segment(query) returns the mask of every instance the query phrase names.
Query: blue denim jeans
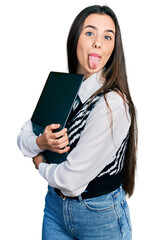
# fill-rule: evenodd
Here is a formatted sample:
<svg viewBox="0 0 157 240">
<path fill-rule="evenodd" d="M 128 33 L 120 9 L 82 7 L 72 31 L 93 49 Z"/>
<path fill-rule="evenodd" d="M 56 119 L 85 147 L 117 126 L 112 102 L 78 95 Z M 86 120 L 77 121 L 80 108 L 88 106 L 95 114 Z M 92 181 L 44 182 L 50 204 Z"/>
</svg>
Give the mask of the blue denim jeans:
<svg viewBox="0 0 157 240">
<path fill-rule="evenodd" d="M 64 200 L 59 196 L 55 192 L 52 187 L 49 186 L 45 201 L 46 201 L 44 213 L 43 227 L 42 234 L 42 240 L 74 240 L 72 239 L 81 240 L 121 240 L 119 239 L 132 240 L 132 234 L 130 218 L 129 211 L 127 203 L 123 189 L 121 187 L 110 193 L 99 197 L 88 199 L 82 200 L 80 195 L 78 200 L 72 199 L 68 199 Z"/>
</svg>

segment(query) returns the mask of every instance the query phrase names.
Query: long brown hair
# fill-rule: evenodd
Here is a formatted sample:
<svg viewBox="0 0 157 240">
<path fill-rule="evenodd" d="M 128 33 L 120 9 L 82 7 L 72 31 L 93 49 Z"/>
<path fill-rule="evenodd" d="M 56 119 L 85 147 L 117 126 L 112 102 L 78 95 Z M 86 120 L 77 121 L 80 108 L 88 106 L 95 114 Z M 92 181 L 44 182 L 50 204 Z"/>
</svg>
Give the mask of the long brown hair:
<svg viewBox="0 0 157 240">
<path fill-rule="evenodd" d="M 120 94 L 124 102 L 128 101 L 127 102 L 129 106 L 129 110 L 131 118 L 131 123 L 129 131 L 129 137 L 126 150 L 124 165 L 121 174 L 122 185 L 125 192 L 129 197 L 133 194 L 135 183 L 136 162 L 137 142 L 137 131 L 136 112 L 134 104 L 131 97 L 128 85 L 126 70 L 124 53 L 123 49 L 120 29 L 119 24 L 117 18 L 115 14 L 108 6 L 103 6 L 95 5 L 86 8 L 80 12 L 74 21 L 71 27 L 68 38 L 67 43 L 67 49 L 68 61 L 69 73 L 77 73 L 78 61 L 76 54 L 76 50 L 79 37 L 85 20 L 90 14 L 97 13 L 102 14 L 106 14 L 110 16 L 114 22 L 116 30 L 115 39 L 115 46 L 110 58 L 104 67 L 102 71 L 102 76 L 105 80 L 104 84 L 95 94 L 95 95 L 103 91 L 105 100 L 107 103 L 106 94 L 110 91 L 115 91 Z"/>
</svg>

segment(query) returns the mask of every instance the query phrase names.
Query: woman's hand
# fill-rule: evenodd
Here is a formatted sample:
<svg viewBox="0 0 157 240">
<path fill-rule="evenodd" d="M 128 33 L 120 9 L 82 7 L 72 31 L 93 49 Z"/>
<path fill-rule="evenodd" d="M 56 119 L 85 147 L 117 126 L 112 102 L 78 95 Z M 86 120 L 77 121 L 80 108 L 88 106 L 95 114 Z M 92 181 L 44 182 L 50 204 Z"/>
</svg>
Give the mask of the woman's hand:
<svg viewBox="0 0 157 240">
<path fill-rule="evenodd" d="M 39 168 L 39 164 L 43 162 L 46 162 L 44 156 L 41 154 L 39 154 L 31 159 L 33 159 L 33 162 L 37 170 Z"/>
<path fill-rule="evenodd" d="M 58 132 L 53 132 L 53 130 L 58 129 L 60 126 L 60 124 L 51 124 L 46 127 L 42 135 L 38 137 L 37 136 L 36 142 L 40 149 L 44 150 L 48 150 L 59 153 L 61 154 L 69 151 L 70 147 L 66 145 L 70 144 L 69 143 L 68 136 L 66 132 L 67 132 L 67 129 L 65 128 Z"/>
</svg>

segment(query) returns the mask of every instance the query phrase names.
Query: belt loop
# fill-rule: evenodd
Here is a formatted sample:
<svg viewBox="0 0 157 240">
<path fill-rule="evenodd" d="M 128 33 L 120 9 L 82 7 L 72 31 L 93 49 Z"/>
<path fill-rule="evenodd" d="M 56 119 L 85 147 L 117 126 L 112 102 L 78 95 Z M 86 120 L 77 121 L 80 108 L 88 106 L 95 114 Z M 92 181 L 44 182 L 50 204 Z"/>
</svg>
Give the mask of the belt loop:
<svg viewBox="0 0 157 240">
<path fill-rule="evenodd" d="M 78 197 L 79 202 L 81 203 L 83 201 L 81 193 Z"/>
</svg>

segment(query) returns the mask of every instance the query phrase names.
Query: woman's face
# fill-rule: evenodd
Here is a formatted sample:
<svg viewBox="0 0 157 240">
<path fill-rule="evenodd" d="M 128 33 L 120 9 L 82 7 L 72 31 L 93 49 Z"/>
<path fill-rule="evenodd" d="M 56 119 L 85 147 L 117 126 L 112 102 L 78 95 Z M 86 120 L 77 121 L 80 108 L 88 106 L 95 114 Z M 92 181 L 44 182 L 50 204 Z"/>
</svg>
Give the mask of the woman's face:
<svg viewBox="0 0 157 240">
<path fill-rule="evenodd" d="M 115 25 L 111 17 L 107 15 L 103 14 L 90 14 L 86 19 L 83 25 L 83 27 L 80 35 L 78 41 L 77 48 L 77 52 L 78 66 L 77 73 L 82 74 L 84 74 L 86 78 L 95 73 L 101 70 L 105 65 L 109 59 L 111 55 L 114 48 L 115 40 Z"/>
</svg>

